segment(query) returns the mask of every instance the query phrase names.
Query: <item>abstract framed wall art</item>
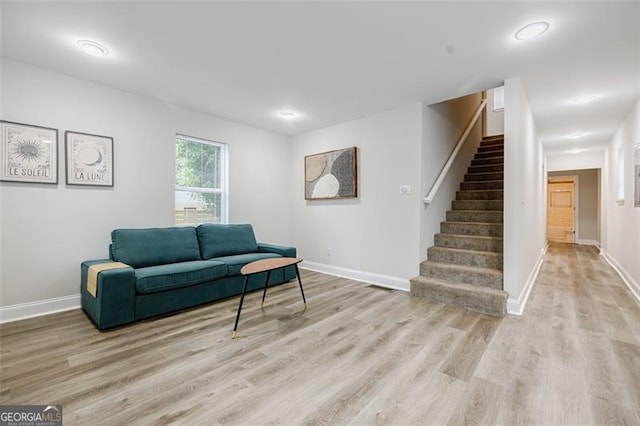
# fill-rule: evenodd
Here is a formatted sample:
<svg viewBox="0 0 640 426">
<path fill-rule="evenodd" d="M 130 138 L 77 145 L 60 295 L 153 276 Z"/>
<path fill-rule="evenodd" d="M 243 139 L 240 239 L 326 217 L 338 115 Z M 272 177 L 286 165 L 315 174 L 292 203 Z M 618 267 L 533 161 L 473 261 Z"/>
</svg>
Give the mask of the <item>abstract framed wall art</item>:
<svg viewBox="0 0 640 426">
<path fill-rule="evenodd" d="M 114 181 L 113 170 L 114 166 L 113 155 L 113 138 L 110 137 L 70 131 L 65 131 L 66 157 L 66 183 L 69 185 L 78 185 L 101 186 L 112 187 Z"/>
<path fill-rule="evenodd" d="M 58 178 L 57 158 L 58 148 L 58 129 L 5 121 L 0 121 L 1 140 L 0 153 L 0 159 L 2 166 L 0 174 L 0 180 L 8 181 L 53 184 L 57 184 Z"/>
<path fill-rule="evenodd" d="M 346 148 L 322 153 L 305 156 L 305 200 L 331 199 L 352 198 L 358 197 L 357 166 L 357 147 Z"/>
</svg>

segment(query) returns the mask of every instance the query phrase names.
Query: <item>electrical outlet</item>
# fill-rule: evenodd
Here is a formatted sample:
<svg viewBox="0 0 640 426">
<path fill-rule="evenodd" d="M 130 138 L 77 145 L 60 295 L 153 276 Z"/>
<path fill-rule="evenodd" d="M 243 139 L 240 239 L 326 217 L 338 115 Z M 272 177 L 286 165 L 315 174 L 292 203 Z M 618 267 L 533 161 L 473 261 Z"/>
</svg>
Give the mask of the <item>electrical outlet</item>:
<svg viewBox="0 0 640 426">
<path fill-rule="evenodd" d="M 328 247 L 327 250 L 327 256 L 330 257 L 331 257 L 332 253 L 332 251 L 331 247 Z"/>
</svg>

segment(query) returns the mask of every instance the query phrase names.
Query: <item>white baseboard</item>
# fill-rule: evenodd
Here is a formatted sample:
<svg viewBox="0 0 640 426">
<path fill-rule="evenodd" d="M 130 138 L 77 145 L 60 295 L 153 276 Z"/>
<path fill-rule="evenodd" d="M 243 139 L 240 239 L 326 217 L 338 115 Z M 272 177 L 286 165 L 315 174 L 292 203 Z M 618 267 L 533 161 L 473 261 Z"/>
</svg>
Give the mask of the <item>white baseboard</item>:
<svg viewBox="0 0 640 426">
<path fill-rule="evenodd" d="M 618 263 L 614 257 L 603 248 L 600 249 L 600 254 L 618 274 L 626 285 L 635 298 L 640 302 L 640 286 L 626 270 Z"/>
<path fill-rule="evenodd" d="M 80 295 L 73 295 L 40 301 L 0 307 L 0 323 L 4 323 L 75 309 L 81 308 Z M 383 287 L 405 291 L 409 291 L 410 287 L 409 280 L 395 277 L 355 270 L 307 261 L 303 261 L 300 265 L 301 268 L 372 284 Z"/>
<path fill-rule="evenodd" d="M 586 245 L 595 246 L 599 248 L 600 248 L 600 244 L 598 241 L 594 240 L 581 239 L 577 239 L 576 242 L 576 244 L 581 245 Z"/>
<path fill-rule="evenodd" d="M 304 260 L 300 265 L 300 268 L 335 276 L 351 279 L 383 287 L 405 291 L 410 291 L 410 285 L 409 280 L 390 276 L 355 270 L 318 263 Z"/>
<path fill-rule="evenodd" d="M 507 301 L 507 313 L 519 316 L 523 314 L 527 302 L 536 279 L 538 275 L 548 248 L 548 242 L 541 251 L 541 252 L 522 290 L 517 298 L 509 297 Z"/>
<path fill-rule="evenodd" d="M 54 313 L 73 309 L 77 309 L 81 307 L 80 298 L 80 294 L 39 301 L 19 304 L 0 307 L 0 323 L 10 322 Z"/>
</svg>

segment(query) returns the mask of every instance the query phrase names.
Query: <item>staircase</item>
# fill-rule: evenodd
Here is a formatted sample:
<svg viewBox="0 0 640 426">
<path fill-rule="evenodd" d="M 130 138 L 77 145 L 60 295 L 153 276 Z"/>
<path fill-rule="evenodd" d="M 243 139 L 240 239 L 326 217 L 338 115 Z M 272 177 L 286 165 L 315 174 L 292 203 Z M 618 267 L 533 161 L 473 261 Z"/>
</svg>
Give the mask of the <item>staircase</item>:
<svg viewBox="0 0 640 426">
<path fill-rule="evenodd" d="M 435 245 L 427 250 L 427 260 L 420 264 L 420 276 L 411 279 L 411 295 L 461 307 L 494 316 L 503 317 L 506 312 L 507 293 L 503 289 L 503 188 L 504 142 L 503 136 L 492 136 L 483 139 L 452 205 L 452 209 L 446 212 L 446 221 L 441 223 L 441 232 L 435 235 Z"/>
</svg>

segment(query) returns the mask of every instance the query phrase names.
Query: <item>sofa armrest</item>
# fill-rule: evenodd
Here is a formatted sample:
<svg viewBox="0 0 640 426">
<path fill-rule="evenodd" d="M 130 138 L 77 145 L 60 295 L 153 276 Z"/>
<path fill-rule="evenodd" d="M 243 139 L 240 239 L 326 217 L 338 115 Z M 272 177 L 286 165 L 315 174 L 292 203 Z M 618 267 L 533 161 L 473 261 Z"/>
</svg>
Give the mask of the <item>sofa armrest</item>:
<svg viewBox="0 0 640 426">
<path fill-rule="evenodd" d="M 135 271 L 131 267 L 107 270 L 100 272 L 98 276 L 96 298 L 87 289 L 87 279 L 89 266 L 113 262 L 108 259 L 97 260 L 86 261 L 81 264 L 81 299 L 82 307 L 100 330 L 109 328 L 129 323 L 135 321 Z"/>
<path fill-rule="evenodd" d="M 273 253 L 278 254 L 284 257 L 290 257 L 295 258 L 297 253 L 296 248 L 287 246 L 276 245 L 265 243 L 258 243 L 258 251 L 261 253 Z"/>
</svg>

